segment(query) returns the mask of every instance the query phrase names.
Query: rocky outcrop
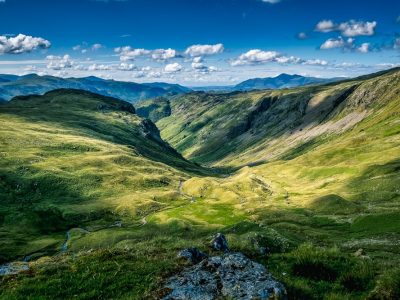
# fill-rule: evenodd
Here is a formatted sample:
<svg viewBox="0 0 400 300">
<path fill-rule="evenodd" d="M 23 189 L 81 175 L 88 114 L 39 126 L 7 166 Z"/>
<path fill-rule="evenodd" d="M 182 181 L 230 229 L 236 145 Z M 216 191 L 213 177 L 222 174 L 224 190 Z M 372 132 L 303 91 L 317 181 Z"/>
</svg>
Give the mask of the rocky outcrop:
<svg viewBox="0 0 400 300">
<path fill-rule="evenodd" d="M 196 248 L 188 248 L 183 250 L 178 254 L 179 259 L 180 258 L 183 258 L 190 262 L 192 264 L 196 264 L 200 262 L 208 257 L 208 255 L 202 252 Z"/>
<path fill-rule="evenodd" d="M 211 300 L 223 297 L 230 299 L 238 299 L 242 300 L 259 299 L 265 300 L 270 299 L 286 299 L 286 291 L 283 285 L 274 279 L 264 266 L 251 260 L 241 253 L 228 253 L 221 256 L 216 256 L 205 259 L 199 263 L 186 269 L 179 274 L 172 277 L 168 280 L 165 288 L 167 295 L 162 299 L 167 300 Z"/>
<path fill-rule="evenodd" d="M 223 234 L 219 233 L 217 233 L 211 242 L 211 245 L 214 250 L 226 252 L 229 250 L 228 245 L 228 243 L 225 236 Z"/>
</svg>

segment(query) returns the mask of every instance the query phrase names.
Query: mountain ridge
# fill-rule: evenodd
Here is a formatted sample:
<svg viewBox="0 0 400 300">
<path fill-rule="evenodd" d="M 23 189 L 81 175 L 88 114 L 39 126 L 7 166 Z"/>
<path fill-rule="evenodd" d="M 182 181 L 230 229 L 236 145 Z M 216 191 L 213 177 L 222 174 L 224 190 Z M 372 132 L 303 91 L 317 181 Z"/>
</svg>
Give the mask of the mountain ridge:
<svg viewBox="0 0 400 300">
<path fill-rule="evenodd" d="M 42 76 L 35 74 L 28 74 L 23 76 L 9 75 L 0 75 L 4 82 L 0 82 L 0 98 L 7 100 L 19 95 L 36 94 L 43 94 L 53 89 L 66 88 L 85 90 L 106 96 L 110 96 L 133 103 L 139 100 L 161 96 L 170 96 L 189 91 L 188 88 L 175 84 L 162 83 L 142 84 L 131 82 L 119 81 L 102 79 L 94 76 L 79 78 L 62 78 L 48 75 Z"/>
</svg>

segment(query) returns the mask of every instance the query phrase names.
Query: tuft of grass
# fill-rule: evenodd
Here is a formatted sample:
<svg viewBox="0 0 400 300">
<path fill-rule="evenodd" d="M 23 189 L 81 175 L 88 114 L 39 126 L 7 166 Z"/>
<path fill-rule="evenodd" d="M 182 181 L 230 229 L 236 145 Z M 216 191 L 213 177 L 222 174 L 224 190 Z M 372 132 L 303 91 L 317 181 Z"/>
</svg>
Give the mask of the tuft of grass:
<svg viewBox="0 0 400 300">
<path fill-rule="evenodd" d="M 370 294 L 367 299 L 370 300 L 385 300 L 400 299 L 400 268 L 389 270 L 382 274 L 378 280 L 376 286 Z"/>
</svg>

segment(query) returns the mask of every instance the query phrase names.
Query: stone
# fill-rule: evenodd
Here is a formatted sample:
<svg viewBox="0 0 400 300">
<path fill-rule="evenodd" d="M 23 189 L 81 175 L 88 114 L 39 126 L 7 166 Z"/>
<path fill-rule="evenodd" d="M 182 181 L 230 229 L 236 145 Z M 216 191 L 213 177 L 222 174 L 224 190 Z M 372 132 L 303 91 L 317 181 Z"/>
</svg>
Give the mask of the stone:
<svg viewBox="0 0 400 300">
<path fill-rule="evenodd" d="M 223 298 L 243 300 L 257 299 L 264 300 L 276 299 L 281 300 L 288 298 L 285 288 L 280 282 L 276 281 L 263 265 L 251 260 L 241 253 L 227 253 L 223 255 L 211 257 L 203 260 L 199 263 L 186 269 L 180 273 L 168 279 L 165 288 L 170 292 L 162 299 L 167 300 L 211 300 Z"/>
<path fill-rule="evenodd" d="M 200 262 L 208 257 L 208 255 L 202 252 L 196 248 L 188 248 L 179 252 L 178 257 L 183 258 L 189 261 L 190 263 L 195 264 L 199 263 Z"/>
<path fill-rule="evenodd" d="M 229 250 L 228 243 L 225 236 L 221 233 L 217 233 L 213 239 L 211 243 L 212 246 L 214 250 L 226 252 Z"/>
</svg>

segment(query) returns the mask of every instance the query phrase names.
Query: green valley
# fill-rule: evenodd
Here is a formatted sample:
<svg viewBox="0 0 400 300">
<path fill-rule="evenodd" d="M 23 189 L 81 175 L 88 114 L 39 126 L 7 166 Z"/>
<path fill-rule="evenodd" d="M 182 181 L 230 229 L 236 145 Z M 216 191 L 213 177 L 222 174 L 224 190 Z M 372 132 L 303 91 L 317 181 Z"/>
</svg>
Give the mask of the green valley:
<svg viewBox="0 0 400 300">
<path fill-rule="evenodd" d="M 337 82 L 286 89 L 221 93 L 213 92 L 191 92 L 163 98 L 148 99 L 135 104 L 81 90 L 59 89 L 40 95 L 20 96 L 0 105 L 0 264 L 29 258 L 29 269 L 17 274 L 0 277 L 0 299 L 159 299 L 166 295 L 162 287 L 166 278 L 186 267 L 176 255 L 183 248 L 196 247 L 210 254 L 209 242 L 216 232 L 222 232 L 227 238 L 232 251 L 239 251 L 264 265 L 286 287 L 289 299 L 397 299 L 400 287 L 400 69 L 392 70 Z"/>
</svg>

